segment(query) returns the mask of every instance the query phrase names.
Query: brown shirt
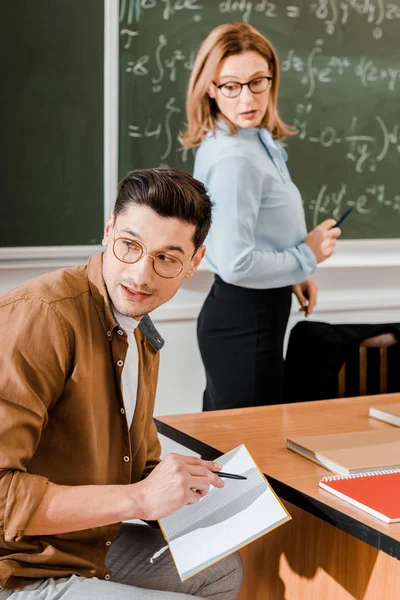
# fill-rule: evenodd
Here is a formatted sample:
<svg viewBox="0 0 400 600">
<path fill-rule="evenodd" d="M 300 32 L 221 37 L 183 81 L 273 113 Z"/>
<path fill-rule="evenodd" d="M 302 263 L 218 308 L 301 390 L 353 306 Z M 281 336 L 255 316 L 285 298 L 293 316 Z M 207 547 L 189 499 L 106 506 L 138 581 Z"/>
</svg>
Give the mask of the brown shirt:
<svg viewBox="0 0 400 600">
<path fill-rule="evenodd" d="M 30 584 L 35 578 L 64 577 L 74 573 L 83 576 L 104 578 L 109 572 L 105 566 L 106 551 L 120 528 L 118 524 L 65 534 L 42 536 L 25 536 L 24 532 L 45 494 L 49 481 L 66 486 L 85 485 L 126 484 L 141 481 L 159 462 L 160 448 L 152 415 L 158 375 L 159 351 L 163 342 L 148 317 L 144 316 L 135 332 L 139 357 L 137 401 L 132 425 L 129 432 L 125 416 L 121 385 L 121 374 L 128 347 L 127 337 L 114 318 L 102 274 L 102 254 L 89 259 L 88 265 L 56 271 L 23 284 L 0 298 L 0 587 L 11 589 Z"/>
</svg>

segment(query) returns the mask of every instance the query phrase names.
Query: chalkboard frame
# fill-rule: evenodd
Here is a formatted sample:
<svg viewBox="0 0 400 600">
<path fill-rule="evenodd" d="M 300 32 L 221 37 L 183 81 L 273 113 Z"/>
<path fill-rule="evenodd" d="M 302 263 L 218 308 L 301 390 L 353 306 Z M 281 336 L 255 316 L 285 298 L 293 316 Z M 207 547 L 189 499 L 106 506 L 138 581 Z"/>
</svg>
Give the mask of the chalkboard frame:
<svg viewBox="0 0 400 600">
<path fill-rule="evenodd" d="M 118 88 L 119 38 L 119 3 L 114 0 L 103 0 L 104 4 L 104 149 L 104 220 L 105 223 L 114 204 L 118 181 Z M 339 241 L 337 250 L 334 256 L 319 267 L 324 269 L 356 267 L 364 268 L 373 267 L 400 267 L 400 238 L 391 239 L 360 239 Z M 0 270 L 28 268 L 59 268 L 79 263 L 101 250 L 102 246 L 98 245 L 89 246 L 61 246 L 0 248 Z"/>
</svg>

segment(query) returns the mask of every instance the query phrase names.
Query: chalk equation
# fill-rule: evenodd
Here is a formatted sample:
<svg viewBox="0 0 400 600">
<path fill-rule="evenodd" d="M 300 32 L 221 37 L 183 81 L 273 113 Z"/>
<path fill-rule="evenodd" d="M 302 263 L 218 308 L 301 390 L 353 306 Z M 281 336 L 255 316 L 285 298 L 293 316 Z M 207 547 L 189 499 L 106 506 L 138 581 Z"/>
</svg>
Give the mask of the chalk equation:
<svg viewBox="0 0 400 600">
<path fill-rule="evenodd" d="M 120 22 L 126 21 L 128 25 L 139 23 L 144 13 L 152 9 L 160 9 L 162 17 L 165 21 L 184 11 L 190 11 L 194 13 L 194 19 L 199 18 L 199 11 L 203 10 L 204 3 L 198 0 L 121 0 L 120 5 L 120 11 L 119 18 Z"/>
<path fill-rule="evenodd" d="M 202 17 L 202 11 L 206 12 L 213 3 L 221 16 L 226 16 L 225 20 L 232 20 L 231 16 L 245 22 L 250 22 L 252 18 L 281 19 L 299 19 L 305 15 L 321 22 L 327 35 L 333 35 L 339 27 L 344 29 L 353 15 L 360 16 L 374 39 L 381 39 L 384 34 L 384 28 L 386 24 L 395 20 L 400 21 L 400 6 L 394 2 L 387 2 L 383 0 L 317 0 L 308 2 L 292 1 L 287 3 L 264 0 L 228 0 L 222 1 L 212 0 L 120 0 L 120 22 L 125 22 L 130 26 L 139 23 L 146 13 L 155 9 L 161 16 L 163 20 L 167 21 L 183 13 L 191 13 L 191 18 L 195 21 L 200 21 Z"/>
<path fill-rule="evenodd" d="M 390 208 L 393 212 L 394 216 L 400 217 L 400 193 L 394 195 L 387 192 L 385 183 L 376 183 L 364 187 L 361 191 L 356 193 L 353 187 L 344 182 L 334 185 L 323 184 L 318 191 L 316 197 L 311 200 L 306 207 L 311 211 L 313 227 L 317 226 L 320 221 L 329 217 L 338 219 L 347 207 L 353 207 L 358 214 L 367 215 L 372 212 L 377 213 L 377 207 L 382 206 Z"/>
<path fill-rule="evenodd" d="M 318 121 L 309 121 L 308 117 L 312 112 L 312 103 L 296 104 L 295 115 L 293 122 L 300 140 L 317 145 L 324 149 L 330 148 L 337 145 L 345 147 L 343 158 L 352 162 L 356 173 L 361 174 L 367 169 L 372 172 L 376 171 L 380 162 L 384 161 L 390 151 L 400 154 L 400 113 L 398 118 L 398 122 L 389 124 L 382 115 L 374 115 L 369 123 L 368 134 L 360 131 L 358 115 L 350 115 L 341 120 L 340 133 L 335 126 L 327 124 L 323 128 Z"/>
<path fill-rule="evenodd" d="M 340 79 L 344 77 L 352 85 L 359 83 L 362 87 L 376 87 L 389 92 L 396 92 L 400 83 L 400 68 L 397 63 L 389 64 L 384 67 L 380 66 L 378 62 L 364 56 L 353 58 L 326 54 L 323 47 L 324 39 L 317 39 L 311 51 L 303 58 L 292 48 L 283 58 L 281 68 L 283 73 L 291 71 L 300 79 L 302 85 L 306 87 L 304 98 L 311 98 L 319 86 L 328 86 L 333 83 L 340 84 Z"/>
<path fill-rule="evenodd" d="M 144 166 L 168 163 L 188 170 L 192 169 L 195 150 L 182 150 L 178 137 L 185 126 L 185 98 L 187 85 L 199 45 L 209 31 L 219 23 L 240 20 L 253 24 L 273 41 L 280 57 L 281 77 L 279 100 L 280 115 L 296 130 L 297 135 L 283 142 L 288 149 L 290 170 L 296 172 L 295 181 L 302 193 L 308 218 L 314 224 L 329 216 L 337 217 L 349 205 L 360 215 L 374 215 L 379 208 L 400 219 L 400 185 L 397 181 L 400 159 L 400 45 L 397 40 L 400 27 L 400 0 L 290 0 L 273 2 L 263 0 L 120 0 L 120 99 L 120 136 L 125 138 L 120 168 L 125 171 L 140 158 Z"/>
<path fill-rule="evenodd" d="M 345 77 L 345 83 L 353 85 L 357 83 L 363 87 L 382 90 L 391 93 L 400 91 L 400 68 L 397 64 L 381 66 L 375 61 L 364 56 L 355 59 L 345 56 L 323 55 L 323 39 L 318 39 L 309 53 L 303 58 L 292 48 L 285 54 L 281 62 L 281 70 L 283 74 L 289 72 L 306 88 L 302 92 L 305 99 L 312 98 L 319 87 L 329 87 L 333 84 L 340 85 L 340 79 Z M 163 84 L 177 81 L 178 77 L 183 75 L 187 78 L 192 68 L 196 50 L 190 49 L 183 51 L 181 47 L 175 48 L 166 34 L 160 34 L 156 41 L 156 46 L 153 55 L 145 54 L 126 61 L 125 66 L 125 74 L 134 77 L 148 77 L 152 85 L 152 92 L 160 92 L 163 88 Z M 134 35 L 122 28 L 121 35 L 128 35 L 125 43 L 125 48 L 130 49 Z"/>
</svg>

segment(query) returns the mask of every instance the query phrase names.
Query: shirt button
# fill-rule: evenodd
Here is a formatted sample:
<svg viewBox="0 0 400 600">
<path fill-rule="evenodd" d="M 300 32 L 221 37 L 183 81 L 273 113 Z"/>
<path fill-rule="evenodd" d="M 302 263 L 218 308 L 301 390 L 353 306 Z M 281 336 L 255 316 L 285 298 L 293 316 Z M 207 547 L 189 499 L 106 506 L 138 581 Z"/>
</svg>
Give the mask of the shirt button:
<svg viewBox="0 0 400 600">
<path fill-rule="evenodd" d="M 125 412 L 124 408 L 121 408 L 120 410 L 121 414 L 123 414 L 124 416 Z"/>
<path fill-rule="evenodd" d="M 124 363 L 123 362 L 122 360 L 118 360 L 117 362 L 117 366 L 122 367 Z"/>
<path fill-rule="evenodd" d="M 106 574 L 104 578 L 105 580 L 109 580 L 110 578 L 110 574 Z"/>
<path fill-rule="evenodd" d="M 109 546 L 113 543 L 111 541 L 107 541 L 105 545 L 108 546 Z"/>
<path fill-rule="evenodd" d="M 107 334 L 108 338 L 111 338 L 111 331 L 107 331 Z"/>
<path fill-rule="evenodd" d="M 122 330 L 118 330 L 118 335 L 122 336 L 123 334 L 124 336 L 124 332 Z"/>
<path fill-rule="evenodd" d="M 125 462 L 129 462 L 130 458 L 129 460 L 129 456 L 124 456 L 123 459 Z"/>
</svg>

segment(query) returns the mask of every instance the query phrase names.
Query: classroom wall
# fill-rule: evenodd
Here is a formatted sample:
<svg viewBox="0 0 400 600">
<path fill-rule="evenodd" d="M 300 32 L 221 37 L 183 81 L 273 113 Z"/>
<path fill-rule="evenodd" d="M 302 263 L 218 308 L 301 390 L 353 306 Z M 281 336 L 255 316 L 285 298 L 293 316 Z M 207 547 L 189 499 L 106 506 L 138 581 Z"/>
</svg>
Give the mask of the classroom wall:
<svg viewBox="0 0 400 600">
<path fill-rule="evenodd" d="M 363 323 L 400 322 L 400 240 L 371 240 L 362 242 L 351 241 L 341 242 L 335 255 L 319 267 L 313 277 L 320 287 L 319 302 L 312 319 L 333 323 Z M 202 395 L 205 378 L 196 340 L 196 319 L 202 304 L 212 284 L 213 275 L 203 268 L 191 280 L 187 280 L 171 301 L 153 313 L 152 317 L 166 343 L 162 352 L 155 415 L 201 411 Z M 34 257 L 30 260 L 3 260 L 0 265 L 0 294 L 28 279 L 63 266 L 84 263 L 88 254 L 79 250 L 70 259 Z M 303 316 L 298 313 L 298 308 L 294 299 L 288 330 Z"/>
</svg>

